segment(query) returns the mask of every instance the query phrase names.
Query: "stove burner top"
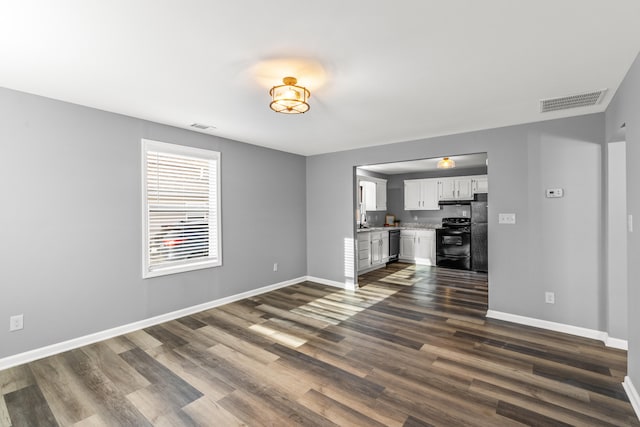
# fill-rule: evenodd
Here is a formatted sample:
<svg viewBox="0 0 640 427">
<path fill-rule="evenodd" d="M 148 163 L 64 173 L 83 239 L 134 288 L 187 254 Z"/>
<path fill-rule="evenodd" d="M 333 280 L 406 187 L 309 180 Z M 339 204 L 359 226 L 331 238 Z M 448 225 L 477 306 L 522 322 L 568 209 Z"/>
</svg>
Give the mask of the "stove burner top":
<svg viewBox="0 0 640 427">
<path fill-rule="evenodd" d="M 468 217 L 451 217 L 449 218 L 443 218 L 442 221 L 442 226 L 443 228 L 450 227 L 460 227 L 469 226 L 471 223 L 471 219 Z"/>
</svg>

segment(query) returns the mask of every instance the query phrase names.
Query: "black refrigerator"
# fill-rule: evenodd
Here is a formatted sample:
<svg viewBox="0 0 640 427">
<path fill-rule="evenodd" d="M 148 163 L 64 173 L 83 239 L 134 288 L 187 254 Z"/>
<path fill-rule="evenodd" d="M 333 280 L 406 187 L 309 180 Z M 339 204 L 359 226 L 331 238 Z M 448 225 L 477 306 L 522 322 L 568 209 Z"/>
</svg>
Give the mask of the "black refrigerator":
<svg viewBox="0 0 640 427">
<path fill-rule="evenodd" d="M 487 194 L 476 194 L 476 201 L 471 202 L 471 268 L 473 271 L 484 272 L 488 272 L 488 229 L 487 225 L 488 215 Z"/>
</svg>

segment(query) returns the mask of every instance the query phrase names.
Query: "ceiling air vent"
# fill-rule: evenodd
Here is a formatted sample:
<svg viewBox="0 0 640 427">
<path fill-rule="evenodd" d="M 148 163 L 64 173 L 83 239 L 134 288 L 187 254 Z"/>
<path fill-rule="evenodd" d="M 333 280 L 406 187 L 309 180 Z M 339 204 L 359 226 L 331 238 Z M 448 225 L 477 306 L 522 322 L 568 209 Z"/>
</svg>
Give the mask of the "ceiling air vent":
<svg viewBox="0 0 640 427">
<path fill-rule="evenodd" d="M 563 97 L 546 99 L 540 100 L 540 110 L 542 113 L 547 112 L 594 105 L 598 104 L 602 99 L 607 90 L 607 89 L 600 90 L 586 93 Z"/>
<path fill-rule="evenodd" d="M 193 123 L 189 126 L 195 128 L 202 130 L 213 129 L 215 129 L 215 126 L 206 125 L 198 123 Z"/>
</svg>

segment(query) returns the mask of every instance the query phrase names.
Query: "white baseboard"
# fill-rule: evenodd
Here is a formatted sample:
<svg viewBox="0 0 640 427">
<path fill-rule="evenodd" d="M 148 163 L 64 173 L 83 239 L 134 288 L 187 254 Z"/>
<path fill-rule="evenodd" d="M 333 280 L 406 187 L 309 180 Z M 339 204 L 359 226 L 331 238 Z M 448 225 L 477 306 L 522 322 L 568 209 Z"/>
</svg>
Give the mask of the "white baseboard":
<svg viewBox="0 0 640 427">
<path fill-rule="evenodd" d="M 625 376 L 624 382 L 622 384 L 625 391 L 638 418 L 640 419 L 640 396 L 637 390 L 634 386 L 629 376 Z"/>
<path fill-rule="evenodd" d="M 121 326 L 54 344 L 0 359 L 0 370 L 9 368 L 91 344 L 158 324 L 233 302 L 305 281 L 312 280 L 305 277 L 299 277 L 230 296 L 178 310 Z"/>
<path fill-rule="evenodd" d="M 607 347 L 628 350 L 628 344 L 626 340 L 618 339 L 610 337 L 607 332 L 600 331 L 559 323 L 523 316 L 507 313 L 492 310 L 488 310 L 486 317 L 526 325 L 555 331 L 569 334 L 603 341 Z"/>
<path fill-rule="evenodd" d="M 343 283 L 336 281 L 316 277 L 312 276 L 306 276 L 304 279 L 307 281 L 311 281 L 316 283 L 323 284 L 329 286 L 335 287 L 346 290 L 354 290 L 358 287 L 351 281 L 346 281 Z"/>
</svg>

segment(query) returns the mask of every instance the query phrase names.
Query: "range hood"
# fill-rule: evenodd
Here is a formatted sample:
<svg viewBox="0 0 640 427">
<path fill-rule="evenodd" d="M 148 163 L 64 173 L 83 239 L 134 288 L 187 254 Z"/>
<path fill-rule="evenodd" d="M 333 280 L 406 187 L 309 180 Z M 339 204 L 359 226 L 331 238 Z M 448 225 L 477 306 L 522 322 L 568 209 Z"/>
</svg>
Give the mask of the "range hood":
<svg viewBox="0 0 640 427">
<path fill-rule="evenodd" d="M 470 203 L 474 200 L 442 200 L 437 203 L 441 206 L 446 205 L 470 205 Z"/>
<path fill-rule="evenodd" d="M 487 201 L 487 193 L 476 193 L 478 194 L 474 194 L 474 199 L 472 200 L 441 200 L 437 203 L 442 206 L 445 205 L 469 205 L 472 203 L 470 202 L 479 201 Z"/>
</svg>

